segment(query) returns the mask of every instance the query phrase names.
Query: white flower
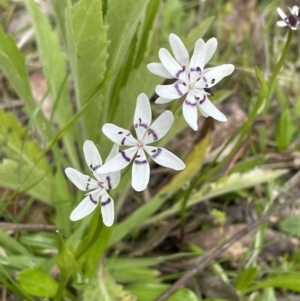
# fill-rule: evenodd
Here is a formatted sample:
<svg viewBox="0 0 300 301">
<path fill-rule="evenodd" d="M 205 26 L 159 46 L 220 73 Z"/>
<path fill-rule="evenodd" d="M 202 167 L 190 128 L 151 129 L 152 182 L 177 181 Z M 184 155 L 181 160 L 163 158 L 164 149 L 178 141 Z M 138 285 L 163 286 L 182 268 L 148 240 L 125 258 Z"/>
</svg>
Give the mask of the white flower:
<svg viewBox="0 0 300 301">
<path fill-rule="evenodd" d="M 288 18 L 281 8 L 277 8 L 277 11 L 280 16 L 283 20 L 277 22 L 277 24 L 279 27 L 283 27 L 287 26 L 291 28 L 293 30 L 297 30 L 297 28 L 300 24 L 300 21 L 298 17 L 299 13 L 299 8 L 298 6 L 294 6 L 291 8 L 293 9 L 289 8 L 290 12 L 290 16 L 289 14 Z"/>
<path fill-rule="evenodd" d="M 109 172 L 100 175 L 95 172 L 102 166 L 102 159 L 95 145 L 92 141 L 88 140 L 84 142 L 83 149 L 86 162 L 96 180 L 72 168 L 66 168 L 65 172 L 67 176 L 77 188 L 83 191 L 89 191 L 81 202 L 73 211 L 70 216 L 71 221 L 77 221 L 90 214 L 97 206 L 99 202 L 99 198 L 101 195 L 101 212 L 104 224 L 109 227 L 113 224 L 114 218 L 114 203 L 112 198 L 108 195 L 107 190 L 116 188 L 120 181 L 120 173 L 119 171 L 111 173 Z M 106 161 L 108 162 L 119 153 L 119 149 L 118 145 L 114 145 Z"/>
<path fill-rule="evenodd" d="M 138 95 L 133 124 L 135 128 L 137 139 L 135 139 L 129 131 L 110 123 L 104 124 L 103 129 L 104 134 L 115 143 L 121 146 L 133 146 L 120 152 L 118 155 L 98 169 L 96 173 L 106 173 L 110 171 L 116 171 L 125 168 L 133 159 L 132 176 L 132 187 L 137 191 L 141 191 L 145 189 L 149 183 L 150 171 L 150 167 L 144 151 L 146 151 L 157 164 L 176 170 L 180 170 L 185 168 L 185 164 L 175 155 L 162 147 L 147 146 L 150 144 L 161 139 L 169 130 L 174 120 L 172 112 L 168 111 L 163 112 L 151 125 L 152 116 L 150 104 L 148 97 L 143 93 Z"/>
<path fill-rule="evenodd" d="M 151 63 L 147 66 L 149 71 L 159 76 L 169 79 L 177 79 L 172 85 L 158 85 L 155 92 L 160 96 L 156 102 L 160 104 L 167 103 L 174 99 L 179 98 L 186 94 L 187 95 L 183 104 L 183 114 L 186 121 L 192 129 L 198 130 L 197 118 L 198 120 L 197 106 L 204 117 L 210 116 L 219 121 L 227 121 L 226 116 L 216 108 L 208 98 L 208 94 L 204 89 L 212 87 L 224 78 L 232 73 L 234 69 L 233 64 L 226 64 L 216 67 L 204 69 L 204 67 L 214 54 L 217 47 L 217 40 L 213 37 L 205 43 L 201 38 L 197 40 L 191 60 L 189 60 L 189 53 L 181 40 L 176 34 L 170 34 L 169 40 L 175 59 L 172 56 L 168 50 L 164 48 L 159 50 L 159 56 L 161 63 Z"/>
</svg>

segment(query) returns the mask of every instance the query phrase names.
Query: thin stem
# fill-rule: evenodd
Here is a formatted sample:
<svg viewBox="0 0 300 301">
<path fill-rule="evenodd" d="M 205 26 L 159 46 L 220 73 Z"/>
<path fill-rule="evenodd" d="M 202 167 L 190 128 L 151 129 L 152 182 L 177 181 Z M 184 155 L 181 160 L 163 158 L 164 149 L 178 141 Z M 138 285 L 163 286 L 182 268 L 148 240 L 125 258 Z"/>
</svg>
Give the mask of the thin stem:
<svg viewBox="0 0 300 301">
<path fill-rule="evenodd" d="M 183 103 L 185 99 L 185 97 L 183 97 L 177 101 L 173 107 L 171 111 L 172 111 L 172 112 L 174 115 L 177 110 Z"/>
</svg>

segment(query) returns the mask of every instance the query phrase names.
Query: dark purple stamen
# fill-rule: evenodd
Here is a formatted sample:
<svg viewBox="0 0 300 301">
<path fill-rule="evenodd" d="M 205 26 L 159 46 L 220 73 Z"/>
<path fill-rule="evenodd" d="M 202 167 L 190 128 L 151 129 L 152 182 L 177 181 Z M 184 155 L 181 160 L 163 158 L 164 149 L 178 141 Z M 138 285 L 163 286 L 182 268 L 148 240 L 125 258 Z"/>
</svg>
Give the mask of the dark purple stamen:
<svg viewBox="0 0 300 301">
<path fill-rule="evenodd" d="M 154 142 L 155 141 L 159 140 L 158 139 L 158 136 L 157 135 L 154 131 L 153 129 L 149 128 L 148 131 L 148 135 L 152 134 Z"/>
<path fill-rule="evenodd" d="M 206 99 L 206 95 L 203 95 L 203 99 L 200 99 L 199 104 L 203 104 Z"/>
<path fill-rule="evenodd" d="M 137 159 L 133 162 L 138 165 L 142 165 L 147 163 L 147 160 L 137 160 Z"/>
<path fill-rule="evenodd" d="M 94 168 L 92 164 L 90 164 L 90 169 L 92 169 L 94 171 L 101 167 L 101 165 L 96 165 Z"/>
<path fill-rule="evenodd" d="M 215 80 L 214 77 L 211 81 L 211 84 L 214 84 Z"/>
<path fill-rule="evenodd" d="M 199 72 L 201 72 L 201 68 L 199 66 L 195 69 Z"/>
<path fill-rule="evenodd" d="M 181 96 L 184 94 L 180 91 L 179 87 L 178 83 L 177 85 L 176 83 L 175 88 L 176 90 L 179 95 Z"/>
<path fill-rule="evenodd" d="M 93 199 L 91 194 L 89 194 L 89 198 L 91 202 L 92 201 L 94 204 L 98 204 L 96 203 L 98 202 Z"/>
<path fill-rule="evenodd" d="M 89 188 L 89 184 L 91 183 L 88 183 L 92 180 L 91 179 L 90 177 L 87 182 L 86 189 L 87 191 Z"/>
<path fill-rule="evenodd" d="M 152 154 L 152 158 L 155 158 L 159 156 L 162 150 L 161 148 L 157 148 L 157 152 L 153 155 Z"/>
<path fill-rule="evenodd" d="M 106 201 L 102 202 L 101 201 L 101 206 L 105 206 L 109 204 L 111 202 L 111 198 L 108 198 Z"/>
<path fill-rule="evenodd" d="M 122 155 L 123 158 L 128 162 L 130 162 L 130 158 L 127 157 L 124 151 L 120 151 Z"/>
<path fill-rule="evenodd" d="M 190 101 L 186 99 L 185 102 L 186 104 L 193 107 L 197 105 L 195 104 L 197 103 L 191 102 Z"/>
<path fill-rule="evenodd" d="M 112 189 L 111 182 L 111 180 L 109 176 L 106 177 L 106 178 L 108 185 L 108 189 Z"/>
<path fill-rule="evenodd" d="M 130 134 L 129 132 L 126 136 L 126 137 L 124 137 L 121 142 L 121 145 L 124 145 L 126 138 L 127 137 L 130 136 Z"/>
</svg>

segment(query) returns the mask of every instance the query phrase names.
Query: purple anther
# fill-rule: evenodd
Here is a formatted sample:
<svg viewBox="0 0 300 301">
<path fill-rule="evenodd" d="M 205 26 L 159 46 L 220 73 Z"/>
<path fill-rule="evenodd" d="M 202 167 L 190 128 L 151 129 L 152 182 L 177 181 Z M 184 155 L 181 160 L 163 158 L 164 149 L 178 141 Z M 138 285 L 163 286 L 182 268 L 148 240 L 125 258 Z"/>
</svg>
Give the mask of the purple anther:
<svg viewBox="0 0 300 301">
<path fill-rule="evenodd" d="M 89 184 L 91 183 L 89 183 L 91 180 L 91 178 L 88 178 L 87 185 L 86 186 L 86 190 L 90 189 L 89 188 Z"/>
<path fill-rule="evenodd" d="M 153 129 L 149 128 L 148 131 L 148 135 L 152 134 L 151 135 L 153 136 L 153 140 L 156 141 L 158 140 L 158 136 L 157 135 L 154 131 Z"/>
</svg>

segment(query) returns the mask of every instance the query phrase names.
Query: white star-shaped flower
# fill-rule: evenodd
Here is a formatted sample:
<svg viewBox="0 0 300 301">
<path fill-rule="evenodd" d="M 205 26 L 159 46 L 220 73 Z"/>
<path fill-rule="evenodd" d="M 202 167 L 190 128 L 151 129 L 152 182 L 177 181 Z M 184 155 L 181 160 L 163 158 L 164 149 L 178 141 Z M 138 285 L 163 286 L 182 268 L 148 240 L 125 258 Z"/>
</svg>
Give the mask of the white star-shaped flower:
<svg viewBox="0 0 300 301">
<path fill-rule="evenodd" d="M 279 15 L 283 20 L 278 21 L 277 24 L 279 27 L 283 27 L 287 26 L 291 28 L 293 30 L 297 30 L 297 27 L 300 26 L 300 21 L 298 17 L 299 13 L 299 7 L 297 6 L 293 6 L 291 10 L 291 8 L 289 8 L 290 12 L 290 14 L 291 15 L 287 16 L 286 15 L 281 8 L 277 8 L 277 11 Z"/>
<path fill-rule="evenodd" d="M 137 191 L 141 191 L 145 189 L 149 183 L 150 173 L 150 168 L 149 163 L 146 157 L 145 152 L 158 164 L 176 170 L 181 170 L 185 168 L 185 164 L 175 155 L 164 148 L 160 147 L 155 147 L 147 145 L 162 139 L 169 130 L 174 120 L 172 112 L 168 111 L 163 112 L 151 125 L 152 116 L 150 104 L 148 97 L 143 93 L 138 96 L 135 111 L 133 123 L 136 131 L 137 139 L 133 137 L 131 133 L 127 130 L 110 123 L 104 124 L 103 129 L 103 133 L 111 140 L 115 143 L 121 146 L 131 146 L 133 147 L 121 151 L 118 155 L 98 169 L 96 173 L 106 173 L 110 171 L 117 171 L 122 169 L 129 165 L 133 159 L 132 176 L 132 187 Z"/>
<path fill-rule="evenodd" d="M 216 38 L 212 38 L 205 43 L 201 38 L 197 40 L 191 60 L 189 60 L 189 53 L 181 40 L 176 34 L 170 34 L 169 39 L 170 45 L 174 55 L 175 60 L 166 48 L 159 49 L 159 56 L 161 63 L 151 63 L 147 66 L 149 71 L 159 76 L 169 79 L 177 79 L 172 85 L 158 85 L 155 92 L 160 96 L 155 103 L 163 104 L 179 98 L 186 94 L 187 95 L 183 104 L 183 114 L 186 121 L 192 129 L 198 130 L 197 118 L 198 120 L 197 106 L 203 116 L 210 116 L 219 121 L 227 121 L 226 116 L 216 108 L 208 98 L 209 93 L 204 90 L 210 88 L 234 71 L 234 66 L 231 64 L 225 64 L 220 66 L 204 69 L 204 67 L 214 54 L 217 47 L 217 42 Z"/>
<path fill-rule="evenodd" d="M 117 187 L 120 181 L 120 171 L 112 172 L 108 171 L 107 173 L 99 175 L 96 171 L 101 167 L 102 163 L 101 157 L 95 145 L 92 141 L 88 140 L 84 142 L 83 149 L 86 162 L 96 180 L 72 168 L 66 168 L 65 172 L 67 176 L 77 188 L 83 191 L 89 191 L 81 202 L 71 213 L 70 218 L 73 222 L 79 220 L 90 214 L 97 206 L 99 202 L 99 198 L 101 195 L 101 201 L 100 203 L 103 222 L 108 227 L 112 225 L 114 220 L 114 202 L 107 192 L 107 190 L 113 189 Z M 106 161 L 108 162 L 119 153 L 119 145 L 114 145 Z"/>
</svg>

